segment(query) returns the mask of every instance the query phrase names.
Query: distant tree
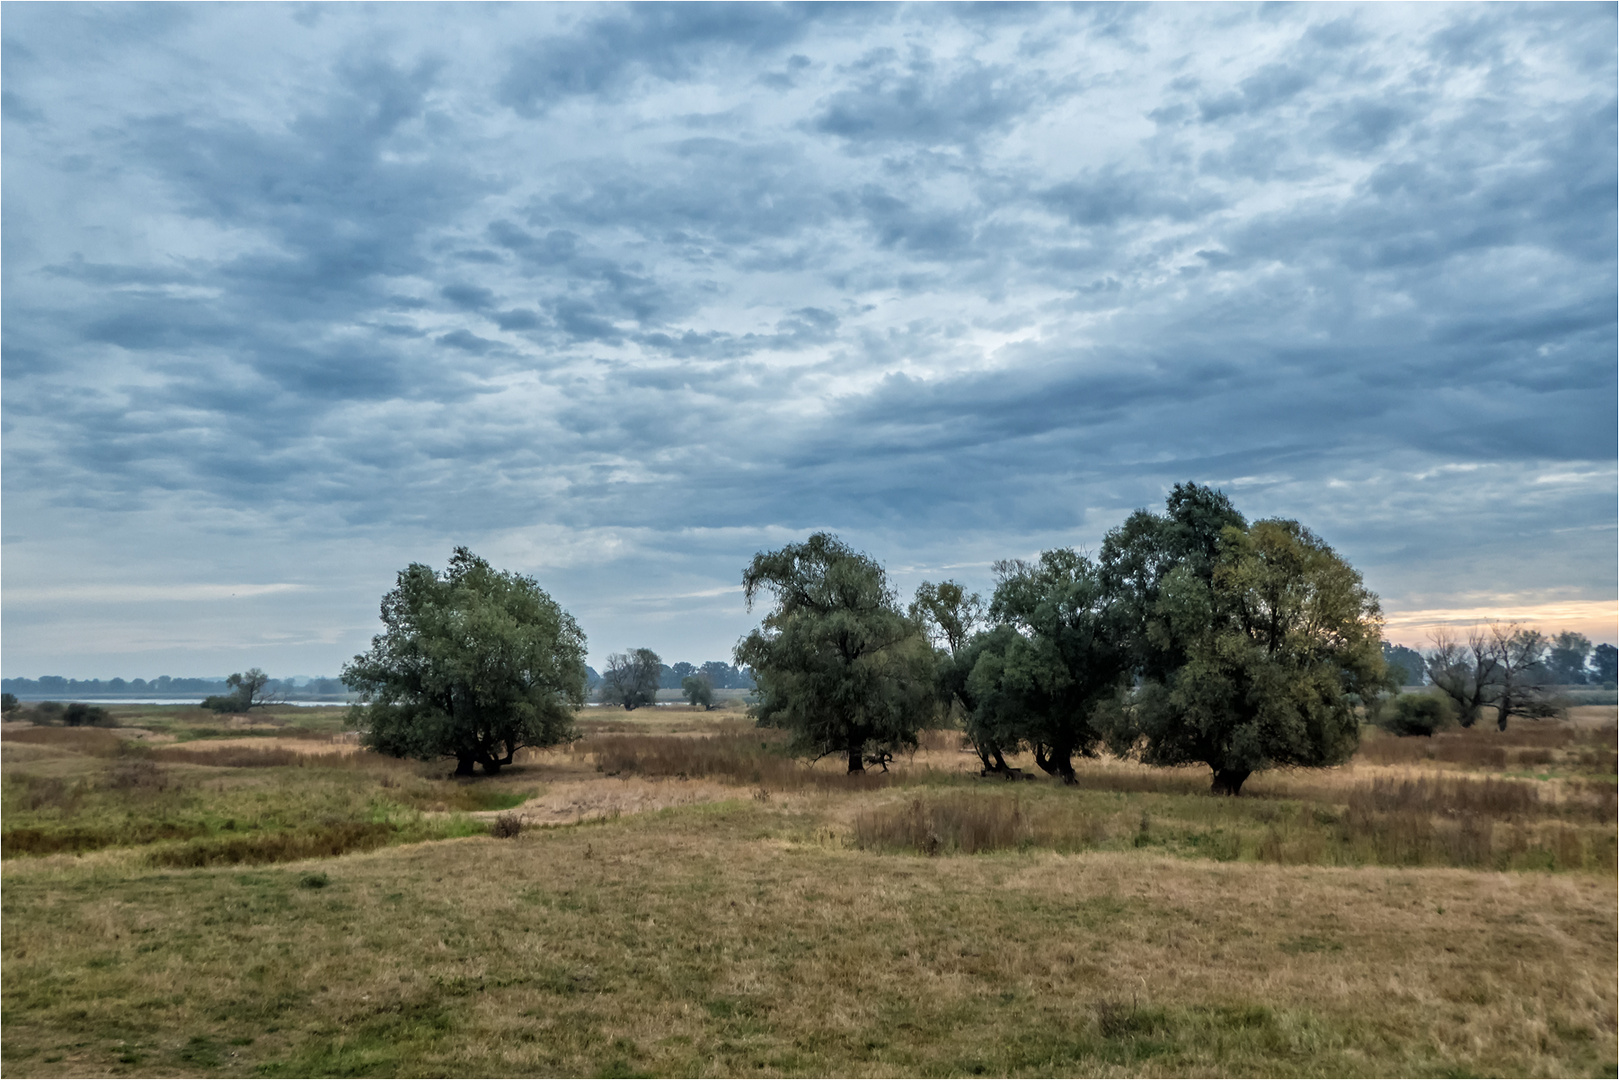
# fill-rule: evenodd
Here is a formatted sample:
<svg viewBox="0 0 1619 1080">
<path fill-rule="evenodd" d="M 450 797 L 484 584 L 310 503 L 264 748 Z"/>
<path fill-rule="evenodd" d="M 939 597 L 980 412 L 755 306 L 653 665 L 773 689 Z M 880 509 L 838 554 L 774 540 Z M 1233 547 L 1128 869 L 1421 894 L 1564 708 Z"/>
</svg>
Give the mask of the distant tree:
<svg viewBox="0 0 1619 1080">
<path fill-rule="evenodd" d="M 510 763 L 520 747 L 553 745 L 574 737 L 573 712 L 583 704 L 585 691 L 585 637 L 571 617 L 529 577 L 497 570 L 464 547 L 458 547 L 443 574 L 416 563 L 399 573 L 396 587 L 382 599 L 384 633 L 373 638 L 371 650 L 343 667 L 342 681 L 363 696 L 354 713 L 369 747 L 397 757 L 450 757 L 457 760 L 457 775 L 472 775 L 476 763 L 491 775 Z"/>
<path fill-rule="evenodd" d="M 231 689 L 228 694 L 208 696 L 201 705 L 217 712 L 248 712 L 251 708 L 284 702 L 285 694 L 271 692 L 267 687 L 270 678 L 260 669 L 252 668 L 244 673 L 234 673 L 227 678 L 226 685 Z"/>
<path fill-rule="evenodd" d="M 1613 685 L 1619 676 L 1619 649 L 1611 644 L 1604 643 L 1596 646 L 1592 653 L 1591 664 L 1595 681 L 1608 689 L 1614 689 Z"/>
<path fill-rule="evenodd" d="M 1587 682 L 1587 659 L 1591 656 L 1592 648 L 1591 641 L 1582 634 L 1565 631 L 1556 635 L 1550 642 L 1546 663 L 1550 679 L 1554 683 L 1562 685 L 1578 685 Z"/>
<path fill-rule="evenodd" d="M 722 661 L 708 661 L 701 665 L 699 671 L 709 679 L 711 685 L 716 688 L 732 688 L 736 686 L 737 673 L 735 668 L 729 663 Z"/>
<path fill-rule="evenodd" d="M 602 701 L 618 703 L 627 710 L 654 704 L 661 681 L 663 666 L 657 654 L 650 649 L 638 648 L 625 653 L 611 653 L 596 692 Z"/>
<path fill-rule="evenodd" d="M 844 755 L 849 773 L 862 773 L 867 762 L 884 764 L 902 748 L 915 747 L 917 730 L 930 718 L 934 705 L 934 657 L 921 627 L 900 611 L 881 565 L 827 534 L 817 533 L 803 543 L 756 555 L 742 576 L 748 608 L 766 591 L 776 600 L 760 625 L 736 646 L 736 663 L 752 667 L 759 699 L 753 710 L 760 725 L 788 729 L 795 751 L 813 756 Z"/>
<path fill-rule="evenodd" d="M 1440 627 L 1429 636 L 1433 646 L 1424 657 L 1429 681 L 1449 698 L 1455 707 L 1461 727 L 1470 728 L 1478 721 L 1484 707 L 1494 700 L 1494 687 L 1497 681 L 1497 658 L 1486 633 L 1476 627 L 1468 632 L 1464 639 L 1448 628 Z"/>
<path fill-rule="evenodd" d="M 708 710 L 713 708 L 713 688 L 704 674 L 687 674 L 683 679 L 681 687 L 689 704 L 694 707 L 701 707 Z"/>
<path fill-rule="evenodd" d="M 1132 666 L 1125 625 L 1125 608 L 1110 591 L 1098 565 L 1070 548 L 1043 552 L 1037 561 L 1009 560 L 995 565 L 1000 580 L 990 604 L 989 618 L 1003 629 L 987 638 L 977 651 L 967 685 L 975 706 L 967 724 L 970 738 L 1004 752 L 1023 745 L 1030 747 L 1039 768 L 1071 785 L 1076 781 L 1073 756 L 1093 756 L 1106 738 L 1106 726 L 1097 709 L 1121 694 Z"/>
<path fill-rule="evenodd" d="M 1558 711 L 1544 690 L 1547 673 L 1544 663 L 1548 650 L 1548 642 L 1542 633 L 1513 623 L 1495 623 L 1489 627 L 1489 645 L 1495 660 L 1494 690 L 1499 730 L 1506 730 L 1509 717 L 1514 716 L 1536 719 L 1552 716 Z"/>
<path fill-rule="evenodd" d="M 1179 654 L 1179 665 L 1145 674 L 1121 713 L 1114 735 L 1120 748 L 1132 748 L 1149 764 L 1170 765 L 1203 762 L 1212 768 L 1214 792 L 1237 795 L 1252 772 L 1279 766 L 1325 767 L 1346 761 L 1358 744 L 1358 722 L 1353 703 L 1388 687 L 1380 643 L 1381 615 L 1377 598 L 1365 588 L 1360 575 L 1319 538 L 1295 521 L 1266 519 L 1244 529 L 1227 525 L 1221 532 L 1207 576 L 1198 558 L 1191 559 L 1159 576 L 1156 601 L 1145 611 L 1150 626 L 1136 637 L 1147 641 L 1149 662 L 1161 664 Z"/>
<path fill-rule="evenodd" d="M 684 679 L 697 673 L 698 669 L 694 665 L 689 662 L 682 661 L 674 664 L 670 669 L 675 676 L 683 682 Z"/>
<path fill-rule="evenodd" d="M 15 694 L 8 692 L 0 693 L 0 712 L 9 713 L 16 711 L 20 706 L 19 700 Z"/>
<path fill-rule="evenodd" d="M 1391 677 L 1397 686 L 1421 686 L 1425 680 L 1426 665 L 1421 653 L 1406 646 L 1385 642 L 1381 643 L 1385 664 Z"/>
</svg>

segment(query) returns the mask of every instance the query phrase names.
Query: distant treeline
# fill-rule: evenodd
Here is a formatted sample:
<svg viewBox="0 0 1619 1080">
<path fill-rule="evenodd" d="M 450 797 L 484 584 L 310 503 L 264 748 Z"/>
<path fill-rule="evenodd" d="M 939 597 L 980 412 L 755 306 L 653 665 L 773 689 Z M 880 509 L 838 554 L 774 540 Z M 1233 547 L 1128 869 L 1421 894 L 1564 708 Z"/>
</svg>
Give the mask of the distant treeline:
<svg viewBox="0 0 1619 1080">
<path fill-rule="evenodd" d="M 70 679 L 59 676 L 43 676 L 37 679 L 11 678 L 0 680 L 0 689 L 23 700 L 81 700 L 138 696 L 169 697 L 190 697 L 223 696 L 232 692 L 225 679 L 159 677 L 152 679 Z M 754 684 L 750 673 L 723 661 L 710 661 L 699 666 L 686 662 L 661 666 L 659 689 L 680 689 L 684 677 L 699 673 L 706 675 L 715 689 L 752 689 Z M 305 679 L 269 679 L 264 688 L 264 694 L 289 700 L 329 700 L 346 698 L 351 691 L 338 679 L 329 677 Z M 600 682 L 602 676 L 593 668 L 586 667 L 589 684 L 594 689 Z"/>
<path fill-rule="evenodd" d="M 138 678 L 130 680 L 120 678 L 80 680 L 54 676 L 43 676 L 39 679 L 11 678 L 0 680 L 0 689 L 21 699 L 85 699 L 134 696 L 179 697 L 222 695 L 230 692 L 225 679 L 158 677 L 150 680 Z M 346 697 L 348 690 L 337 678 L 270 679 L 264 690 L 290 700 L 333 699 Z"/>
<path fill-rule="evenodd" d="M 711 687 L 715 689 L 737 689 L 752 690 L 755 686 L 752 672 L 724 661 L 711 661 L 698 665 L 683 661 L 672 665 L 660 664 L 659 689 L 670 690 L 680 690 L 685 677 L 701 674 L 707 677 Z M 595 690 L 601 683 L 602 677 L 596 669 L 586 666 L 587 680 L 590 689 Z"/>
</svg>

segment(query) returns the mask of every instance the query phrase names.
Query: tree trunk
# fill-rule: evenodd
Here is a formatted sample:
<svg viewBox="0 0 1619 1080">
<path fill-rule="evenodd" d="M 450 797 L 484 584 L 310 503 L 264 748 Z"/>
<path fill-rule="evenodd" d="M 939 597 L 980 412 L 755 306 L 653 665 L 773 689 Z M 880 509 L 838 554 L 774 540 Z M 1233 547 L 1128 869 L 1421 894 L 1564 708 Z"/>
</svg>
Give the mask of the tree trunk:
<svg viewBox="0 0 1619 1080">
<path fill-rule="evenodd" d="M 455 772 L 456 776 L 470 776 L 474 775 L 474 770 L 475 758 L 468 756 L 459 756 L 457 759 L 458 763 Z"/>
<path fill-rule="evenodd" d="M 484 767 L 485 774 L 492 776 L 498 774 L 501 768 L 502 762 L 491 756 L 487 756 L 482 759 L 482 763 Z"/>
<path fill-rule="evenodd" d="M 1211 793 L 1221 795 L 1238 796 L 1245 781 L 1252 773 L 1248 770 L 1215 768 Z"/>
<path fill-rule="evenodd" d="M 1071 762 L 1071 751 L 1058 747 L 1047 748 L 1036 742 L 1034 749 L 1036 764 L 1048 774 L 1060 778 L 1065 785 L 1077 785 L 1077 778 Z"/>
<path fill-rule="evenodd" d="M 864 767 L 861 753 L 862 745 L 857 743 L 851 743 L 847 749 L 848 774 L 864 774 Z"/>
</svg>

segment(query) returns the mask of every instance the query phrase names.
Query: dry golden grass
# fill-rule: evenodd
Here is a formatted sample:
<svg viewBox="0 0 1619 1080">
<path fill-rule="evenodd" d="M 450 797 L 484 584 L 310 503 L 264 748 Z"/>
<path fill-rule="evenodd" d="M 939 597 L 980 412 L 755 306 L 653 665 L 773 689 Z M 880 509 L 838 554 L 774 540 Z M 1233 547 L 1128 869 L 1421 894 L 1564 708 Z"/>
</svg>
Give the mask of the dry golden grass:
<svg viewBox="0 0 1619 1080">
<path fill-rule="evenodd" d="M 658 709 L 638 731 L 597 731 L 573 747 L 533 753 L 492 781 L 452 782 L 444 766 L 397 762 L 316 740 L 208 739 L 144 749 L 106 731 L 5 731 L 6 874 L 0 939 L 6 1075 L 918 1074 L 1115 1075 L 1614 1075 L 1616 1058 L 1615 778 L 1579 755 L 1613 745 L 1603 721 L 1544 726 L 1489 745 L 1556 755 L 1527 769 L 1389 755 L 1332 770 L 1258 775 L 1239 800 L 1209 797 L 1206 770 L 1156 770 L 1106 758 L 1081 763 L 1079 788 L 983 780 L 954 733 L 928 733 L 918 753 L 863 781 L 786 760 L 736 717 Z M 101 829 L 82 853 L 12 857 L 12 836 L 26 826 L 48 836 Z M 398 844 L 453 822 L 465 839 Z"/>
<path fill-rule="evenodd" d="M 1000 1074 L 1572 1075 L 1601 1073 L 1614 1063 L 1614 885 L 1610 876 L 1301 868 L 1189 861 L 1133 852 L 933 859 L 858 851 L 819 836 L 813 804 L 841 797 L 812 793 L 788 808 L 748 801 L 490 839 L 397 848 L 279 870 L 134 873 L 106 862 L 85 870 L 55 859 L 9 869 L 5 895 L 6 1063 L 8 1074 L 565 1075 Z M 299 884 L 318 871 L 323 888 Z"/>
</svg>

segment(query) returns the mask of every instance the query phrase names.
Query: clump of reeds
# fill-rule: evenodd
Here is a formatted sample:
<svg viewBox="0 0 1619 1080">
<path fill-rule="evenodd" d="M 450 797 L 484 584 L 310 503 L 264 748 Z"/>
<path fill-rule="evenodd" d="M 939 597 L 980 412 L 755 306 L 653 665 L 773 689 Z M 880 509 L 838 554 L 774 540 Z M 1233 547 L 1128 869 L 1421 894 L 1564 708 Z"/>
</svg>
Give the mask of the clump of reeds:
<svg viewBox="0 0 1619 1080">
<path fill-rule="evenodd" d="M 794 790 L 806 787 L 865 788 L 884 786 L 891 775 L 876 769 L 852 776 L 837 772 L 813 769 L 798 759 L 787 756 L 780 733 L 755 732 L 698 736 L 643 735 L 602 735 L 580 741 L 573 746 L 574 756 L 593 758 L 598 769 L 606 775 L 631 774 L 650 777 L 710 778 L 774 790 Z"/>
<path fill-rule="evenodd" d="M 1432 774 L 1405 778 L 1378 777 L 1350 788 L 1347 793 L 1347 804 L 1352 812 L 1402 812 L 1455 817 L 1467 814 L 1481 814 L 1493 818 L 1523 817 L 1542 811 L 1541 793 L 1537 785 L 1514 780 Z"/>
<path fill-rule="evenodd" d="M 1070 850 L 1098 845 L 1107 838 L 1107 825 L 1072 806 L 1052 804 L 1037 810 L 1017 795 L 959 792 L 878 807 L 855 816 L 853 838 L 857 848 L 910 850 L 929 855 L 964 854 L 1036 846 Z"/>
</svg>

